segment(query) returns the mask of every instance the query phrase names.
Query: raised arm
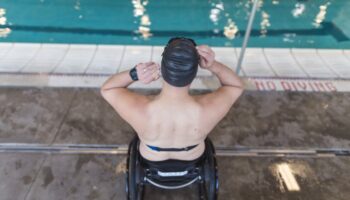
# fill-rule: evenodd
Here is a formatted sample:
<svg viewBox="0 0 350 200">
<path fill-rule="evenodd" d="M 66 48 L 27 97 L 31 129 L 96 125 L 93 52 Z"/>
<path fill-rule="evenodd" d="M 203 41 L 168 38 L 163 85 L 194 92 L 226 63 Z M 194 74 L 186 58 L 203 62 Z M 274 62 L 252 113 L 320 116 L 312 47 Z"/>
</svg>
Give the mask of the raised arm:
<svg viewBox="0 0 350 200">
<path fill-rule="evenodd" d="M 239 90 L 243 90 L 243 84 L 240 78 L 236 75 L 234 71 L 225 65 L 221 63 L 218 61 L 214 61 L 213 65 L 209 68 L 207 69 L 210 71 L 215 75 L 217 76 L 222 86 L 232 87 Z"/>
<path fill-rule="evenodd" d="M 227 66 L 215 60 L 215 53 L 207 46 L 203 45 L 196 48 L 201 57 L 200 63 L 200 67 L 201 67 L 210 71 L 220 80 L 221 86 L 216 91 L 200 96 L 199 101 L 203 106 L 206 118 L 205 121 L 206 126 L 210 129 L 212 128 L 224 117 L 241 94 L 243 90 L 243 84 L 239 77 Z"/>
<path fill-rule="evenodd" d="M 134 82 L 130 76 L 129 70 L 114 75 L 109 78 L 102 86 L 100 91 L 103 97 L 118 113 L 123 119 L 130 123 L 137 121 L 137 117 L 142 113 L 144 106 L 148 101 L 147 97 L 136 93 L 129 90 L 127 88 L 130 84 Z M 144 83 L 147 84 L 159 78 L 159 66 L 151 61 L 147 63 L 141 63 L 136 66 L 136 69 L 139 80 Z"/>
</svg>

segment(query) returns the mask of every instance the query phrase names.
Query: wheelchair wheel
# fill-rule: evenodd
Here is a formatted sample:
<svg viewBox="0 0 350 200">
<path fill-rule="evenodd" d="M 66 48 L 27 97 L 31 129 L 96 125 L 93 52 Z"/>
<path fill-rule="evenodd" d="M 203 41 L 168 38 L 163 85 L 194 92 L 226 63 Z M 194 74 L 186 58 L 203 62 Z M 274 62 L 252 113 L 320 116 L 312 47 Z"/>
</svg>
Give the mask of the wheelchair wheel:
<svg viewBox="0 0 350 200">
<path fill-rule="evenodd" d="M 126 172 L 126 187 L 127 199 L 130 200 L 141 200 L 143 197 L 144 190 L 144 186 L 141 182 L 140 179 L 140 175 L 141 169 L 138 156 L 139 156 L 138 151 L 138 138 L 136 138 L 132 140 L 132 141 L 129 145 L 127 161 Z"/>
<path fill-rule="evenodd" d="M 206 158 L 204 162 L 203 168 L 204 184 L 204 189 L 208 200 L 216 200 L 218 195 L 218 190 L 219 186 L 217 170 L 217 164 L 215 155 L 215 151 L 214 147 L 212 143 L 209 139 L 206 139 L 206 153 Z"/>
</svg>

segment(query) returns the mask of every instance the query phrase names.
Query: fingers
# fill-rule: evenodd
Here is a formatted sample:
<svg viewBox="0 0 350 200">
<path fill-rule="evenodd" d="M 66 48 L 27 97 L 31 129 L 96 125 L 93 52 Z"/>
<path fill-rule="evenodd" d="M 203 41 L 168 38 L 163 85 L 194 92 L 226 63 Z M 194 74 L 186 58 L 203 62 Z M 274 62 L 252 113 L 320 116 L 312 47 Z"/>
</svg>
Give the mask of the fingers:
<svg viewBox="0 0 350 200">
<path fill-rule="evenodd" d="M 144 63 L 140 63 L 136 66 L 136 70 L 137 68 L 138 73 L 143 74 L 149 70 L 155 67 L 156 65 L 156 63 L 152 62 L 148 62 Z"/>
<path fill-rule="evenodd" d="M 197 50 L 199 55 L 200 55 L 200 66 L 203 68 L 208 68 L 212 66 L 215 59 L 215 54 L 214 52 L 209 46 L 205 45 L 200 45 L 202 46 L 197 46 Z"/>
<path fill-rule="evenodd" d="M 145 70 L 147 66 L 143 63 L 140 63 L 136 65 L 136 70 L 139 77 L 140 77 L 140 75 L 144 73 L 146 70 Z"/>
<path fill-rule="evenodd" d="M 156 71 L 151 74 L 150 75 L 148 78 L 149 81 L 152 82 L 150 81 L 154 81 L 158 79 L 159 79 L 160 75 L 160 71 Z"/>
<path fill-rule="evenodd" d="M 197 48 L 199 54 L 201 55 L 202 53 L 203 56 L 210 57 L 215 57 L 215 55 L 214 51 L 213 51 L 210 49 L 203 48 L 205 49 L 201 48 Z"/>
<path fill-rule="evenodd" d="M 199 55 L 204 57 L 207 58 L 211 56 L 211 54 L 209 52 L 203 51 L 199 49 L 198 50 Z"/>
<path fill-rule="evenodd" d="M 149 62 L 147 63 L 139 63 L 136 67 L 138 74 L 139 75 L 145 74 L 148 71 L 152 70 L 156 68 L 160 68 L 158 67 L 159 65 L 153 62 Z"/>
<path fill-rule="evenodd" d="M 155 72 L 148 74 L 145 77 L 142 82 L 146 84 L 147 84 L 158 79 L 159 79 L 160 75 L 159 71 L 155 71 Z"/>
<path fill-rule="evenodd" d="M 148 67 L 155 65 L 157 65 L 155 62 L 151 61 L 147 62 L 144 64 Z"/>
<path fill-rule="evenodd" d="M 153 81 L 158 79 L 160 76 L 160 68 L 159 64 L 152 62 L 148 62 L 146 63 L 141 63 L 137 66 L 140 71 L 139 72 L 141 73 L 138 73 L 139 77 L 139 80 L 144 83 L 147 84 Z"/>
<path fill-rule="evenodd" d="M 146 77 L 152 76 L 154 73 L 158 73 L 161 71 L 156 68 L 152 68 L 154 69 L 150 69 L 145 72 L 144 75 Z"/>
<path fill-rule="evenodd" d="M 201 45 L 196 47 L 198 51 L 199 50 L 204 51 L 204 52 L 208 52 L 209 53 L 211 49 L 210 50 L 209 46 L 205 45 Z"/>
<path fill-rule="evenodd" d="M 204 52 L 206 52 L 212 55 L 215 55 L 214 51 L 208 46 L 206 45 L 201 45 L 196 47 L 197 49 L 198 50 Z"/>
</svg>

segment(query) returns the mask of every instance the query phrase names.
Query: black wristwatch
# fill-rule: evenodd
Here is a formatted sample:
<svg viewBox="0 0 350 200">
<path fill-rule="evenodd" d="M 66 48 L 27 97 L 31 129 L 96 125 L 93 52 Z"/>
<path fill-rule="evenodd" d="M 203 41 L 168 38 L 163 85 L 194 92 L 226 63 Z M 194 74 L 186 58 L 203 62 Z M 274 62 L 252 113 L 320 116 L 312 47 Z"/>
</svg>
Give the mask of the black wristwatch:
<svg viewBox="0 0 350 200">
<path fill-rule="evenodd" d="M 136 66 L 130 70 L 129 73 L 130 76 L 133 81 L 135 81 L 139 80 L 138 77 L 137 73 Z"/>
</svg>

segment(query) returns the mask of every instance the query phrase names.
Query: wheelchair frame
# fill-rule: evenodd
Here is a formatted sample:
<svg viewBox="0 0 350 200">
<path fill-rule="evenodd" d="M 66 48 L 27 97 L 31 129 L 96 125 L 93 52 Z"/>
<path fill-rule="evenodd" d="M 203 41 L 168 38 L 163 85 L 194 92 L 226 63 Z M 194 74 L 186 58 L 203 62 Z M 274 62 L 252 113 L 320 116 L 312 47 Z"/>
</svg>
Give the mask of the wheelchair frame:
<svg viewBox="0 0 350 200">
<path fill-rule="evenodd" d="M 150 168 L 142 163 L 139 151 L 139 140 L 137 136 L 130 142 L 127 157 L 126 184 L 127 200 L 139 200 L 143 199 L 145 186 L 150 185 L 158 188 L 167 189 L 178 189 L 186 187 L 196 183 L 198 184 L 199 199 L 217 200 L 219 183 L 218 180 L 216 156 L 214 146 L 208 137 L 205 141 L 205 147 L 204 158 L 196 163 L 194 168 L 185 171 L 163 172 L 158 169 L 155 173 L 153 168 L 152 173 Z"/>
</svg>

